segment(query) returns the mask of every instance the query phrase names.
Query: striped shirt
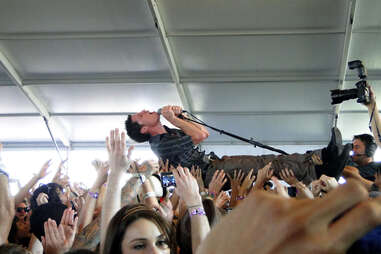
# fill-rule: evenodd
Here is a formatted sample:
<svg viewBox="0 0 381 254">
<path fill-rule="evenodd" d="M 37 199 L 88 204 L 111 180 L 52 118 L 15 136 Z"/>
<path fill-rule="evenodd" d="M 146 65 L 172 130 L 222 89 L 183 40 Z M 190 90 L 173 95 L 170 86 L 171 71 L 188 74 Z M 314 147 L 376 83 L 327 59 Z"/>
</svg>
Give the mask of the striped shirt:
<svg viewBox="0 0 381 254">
<path fill-rule="evenodd" d="M 152 151 L 161 159 L 165 162 L 168 158 L 170 165 L 176 167 L 179 165 L 190 168 L 192 165 L 199 166 L 203 169 L 209 164 L 203 161 L 205 152 L 200 151 L 193 143 L 192 138 L 179 129 L 172 129 L 165 126 L 167 133 L 162 134 L 151 137 L 149 141 Z"/>
</svg>

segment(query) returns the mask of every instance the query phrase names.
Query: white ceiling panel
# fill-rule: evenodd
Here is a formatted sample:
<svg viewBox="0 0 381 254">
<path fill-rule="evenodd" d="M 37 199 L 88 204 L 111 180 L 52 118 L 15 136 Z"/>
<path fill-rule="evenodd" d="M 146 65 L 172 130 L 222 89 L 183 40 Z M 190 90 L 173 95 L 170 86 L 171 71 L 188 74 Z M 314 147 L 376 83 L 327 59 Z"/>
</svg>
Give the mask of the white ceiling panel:
<svg viewBox="0 0 381 254">
<path fill-rule="evenodd" d="M 246 138 L 253 137 L 255 141 L 264 142 L 273 142 L 277 143 L 290 142 L 323 142 L 328 140 L 330 129 L 330 121 L 332 116 L 328 114 L 301 114 L 295 115 L 289 114 L 267 115 L 232 115 L 227 114 L 223 115 L 202 115 L 201 119 L 209 125 Z M 210 129 L 210 135 L 207 141 L 237 141 L 229 137 L 220 134 Z"/>
<path fill-rule="evenodd" d="M 34 106 L 32 104 L 20 90 L 20 89 L 14 86 L 0 86 L 0 92 L 1 96 L 0 105 L 0 114 L 4 114 L 25 113 L 38 113 Z"/>
<path fill-rule="evenodd" d="M 153 20 L 146 5 L 146 1 L 126 0 L 83 0 L 79 2 L 74 0 L 67 0 L 63 1 L 57 0 L 37 0 L 33 1 L 23 0 L 18 1 L 10 0 L 2 0 L 0 3 L 0 33 L 19 33 L 46 32 L 55 33 L 59 32 L 104 31 L 112 32 L 116 31 L 137 30 L 148 30 L 155 31 Z"/>
<path fill-rule="evenodd" d="M 187 84 L 188 90 L 193 103 L 192 107 L 194 111 L 204 111 L 227 112 L 238 111 L 242 112 L 259 111 L 298 111 L 303 110 L 307 111 L 312 110 L 323 110 L 327 111 L 332 109 L 330 105 L 330 95 L 329 90 L 337 87 L 337 82 L 275 82 L 277 83 L 268 82 L 266 83 L 216 83 L 203 84 L 197 83 Z"/>
<path fill-rule="evenodd" d="M 334 1 L 326 0 L 321 1 L 307 0 L 302 1 L 282 0 L 271 1 L 263 0 L 241 0 L 231 1 L 227 0 L 211 1 L 200 0 L 196 1 L 182 0 L 168 0 L 164 1 L 158 1 L 159 6 L 165 20 L 165 24 L 169 32 L 173 32 L 185 30 L 243 30 L 290 29 L 325 28 L 344 29 L 345 21 L 346 0 L 341 0 Z"/>
<path fill-rule="evenodd" d="M 11 141 L 14 142 L 22 142 L 45 141 L 51 141 L 49 134 L 42 117 L 0 117 L 0 140 L 3 142 Z"/>
<path fill-rule="evenodd" d="M 26 40 L 8 41 L 0 40 L 0 50 L 4 52 L 11 61 L 14 66 L 24 78 L 42 77 L 40 75 L 57 75 L 70 77 L 70 75 L 89 74 L 119 74 L 139 76 L 153 75 L 170 76 L 167 62 L 159 38 L 127 38 L 129 39 L 77 40 Z"/>
<path fill-rule="evenodd" d="M 254 73 L 269 72 L 273 71 L 278 72 L 316 72 L 327 75 L 336 75 L 338 71 L 341 54 L 341 49 L 343 41 L 343 36 L 339 35 L 307 35 L 303 36 L 266 36 L 218 37 L 178 38 L 171 38 L 171 42 L 173 46 L 181 74 L 186 77 L 199 74 L 216 73 Z"/>
<path fill-rule="evenodd" d="M 361 60 L 368 70 L 381 70 L 381 32 L 379 33 L 354 33 L 352 39 L 350 48 L 349 60 L 357 60 L 357 59 Z"/>
<path fill-rule="evenodd" d="M 98 112 L 137 112 L 144 109 L 156 110 L 164 105 L 173 104 L 177 105 L 181 104 L 176 88 L 173 84 L 158 84 L 119 85 L 108 84 L 106 85 L 65 85 L 43 86 L 33 86 L 38 89 L 41 97 L 48 105 L 52 112 L 56 113 L 69 112 L 77 113 L 80 112 L 87 112 L 91 113 Z M 158 96 L 164 92 L 165 90 L 165 96 Z"/>
<path fill-rule="evenodd" d="M 104 141 L 109 134 L 111 129 L 119 128 L 120 130 L 124 130 L 124 122 L 128 116 L 66 116 L 64 117 L 56 117 L 59 121 L 63 123 L 66 127 L 70 134 L 70 139 L 75 142 L 82 141 L 88 142 L 93 141 Z"/>
<path fill-rule="evenodd" d="M 341 130 L 342 134 L 342 138 L 347 141 L 352 140 L 353 136 L 365 133 L 371 134 L 371 133 L 368 126 L 369 122 L 369 117 L 368 112 L 363 112 L 365 113 L 341 113 L 338 119 L 338 128 Z"/>
<path fill-rule="evenodd" d="M 372 29 L 376 28 L 380 29 L 381 25 L 381 18 L 380 14 L 381 6 L 381 1 L 377 0 L 357 0 L 356 13 L 354 27 L 354 29 L 359 30 L 368 29 Z"/>
</svg>

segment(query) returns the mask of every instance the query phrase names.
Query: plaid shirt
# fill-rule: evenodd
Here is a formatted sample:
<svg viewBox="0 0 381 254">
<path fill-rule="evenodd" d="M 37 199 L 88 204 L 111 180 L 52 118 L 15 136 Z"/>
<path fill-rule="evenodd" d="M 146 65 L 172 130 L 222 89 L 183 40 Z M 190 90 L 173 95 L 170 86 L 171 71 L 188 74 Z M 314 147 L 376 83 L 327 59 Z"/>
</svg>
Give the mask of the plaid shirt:
<svg viewBox="0 0 381 254">
<path fill-rule="evenodd" d="M 203 169 L 209 164 L 203 161 L 205 153 L 201 151 L 196 147 L 195 147 L 192 140 L 190 136 L 186 135 L 182 130 L 178 129 L 172 129 L 165 126 L 167 133 L 162 134 L 151 137 L 149 141 L 152 151 L 161 159 L 165 162 L 168 158 L 170 165 L 176 167 L 180 164 L 181 166 L 190 168 L 192 165 L 199 166 Z"/>
</svg>

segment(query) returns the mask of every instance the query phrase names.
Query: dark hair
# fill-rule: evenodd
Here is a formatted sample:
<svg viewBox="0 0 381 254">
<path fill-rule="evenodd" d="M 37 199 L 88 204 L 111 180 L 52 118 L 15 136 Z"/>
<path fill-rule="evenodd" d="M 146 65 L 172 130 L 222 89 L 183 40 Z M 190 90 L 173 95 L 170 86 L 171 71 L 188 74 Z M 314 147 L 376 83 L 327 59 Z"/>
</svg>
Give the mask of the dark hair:
<svg viewBox="0 0 381 254">
<path fill-rule="evenodd" d="M 39 206 L 34 210 L 33 210 L 32 214 L 30 218 L 30 223 L 31 231 L 37 238 L 41 240 L 41 236 L 45 236 L 44 227 L 44 222 L 48 220 L 49 218 L 56 221 L 56 224 L 59 225 L 65 209 L 67 208 L 66 206 L 62 204 L 52 203 L 47 203 Z"/>
<path fill-rule="evenodd" d="M 373 157 L 377 149 L 377 144 L 376 144 L 374 139 L 373 136 L 372 136 L 368 134 L 362 134 L 360 135 L 355 135 L 353 139 L 353 140 L 358 139 L 364 143 L 365 147 L 365 153 L 367 157 Z"/>
<path fill-rule="evenodd" d="M 149 140 L 151 136 L 148 134 L 142 134 L 140 131 L 143 126 L 136 122 L 133 122 L 132 119 L 132 115 L 128 115 L 128 117 L 126 121 L 125 122 L 125 126 L 128 136 L 136 142 L 141 143 Z"/>
<path fill-rule="evenodd" d="M 102 254 L 117 254 L 122 253 L 122 243 L 124 235 L 129 226 L 134 222 L 139 219 L 143 218 L 148 220 L 154 223 L 165 236 L 168 241 L 168 245 L 170 249 L 170 254 L 175 254 L 177 246 L 176 244 L 174 227 L 159 214 L 146 206 L 142 204 L 137 204 L 135 205 L 128 205 L 120 209 L 114 216 L 111 220 L 107 229 L 105 243 Z"/>
<path fill-rule="evenodd" d="M 15 244 L 14 244 L 8 243 L 10 244 L 6 244 L 0 245 L 0 254 L 29 254 L 32 253 L 28 250 L 19 245 Z"/>
<path fill-rule="evenodd" d="M 86 249 L 78 249 L 74 250 L 71 250 L 67 252 L 64 253 L 66 254 L 95 254 L 96 252 Z"/>
<path fill-rule="evenodd" d="M 192 249 L 191 228 L 191 224 L 190 217 L 188 211 L 183 216 L 178 222 L 176 230 L 176 236 L 177 242 L 180 248 L 180 254 L 192 254 Z M 218 223 L 221 217 L 221 213 L 214 203 L 212 199 L 206 197 L 202 202 L 209 224 L 211 228 Z"/>
<path fill-rule="evenodd" d="M 48 195 L 49 199 L 48 200 L 49 203 L 53 203 L 62 204 L 59 194 L 61 192 L 62 194 L 64 188 L 60 185 L 56 183 L 47 183 L 49 184 L 44 184 L 39 187 L 34 191 L 32 196 L 30 200 L 30 205 L 32 210 L 36 209 L 38 206 L 37 202 L 37 198 L 40 193 L 44 193 Z"/>
</svg>

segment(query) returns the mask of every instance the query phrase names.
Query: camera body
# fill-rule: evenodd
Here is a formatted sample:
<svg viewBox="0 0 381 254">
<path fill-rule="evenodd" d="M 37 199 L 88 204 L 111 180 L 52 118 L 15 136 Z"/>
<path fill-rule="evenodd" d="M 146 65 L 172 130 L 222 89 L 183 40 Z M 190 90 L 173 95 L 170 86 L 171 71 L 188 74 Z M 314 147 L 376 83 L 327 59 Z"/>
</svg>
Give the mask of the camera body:
<svg viewBox="0 0 381 254">
<path fill-rule="evenodd" d="M 340 90 L 340 89 L 331 90 L 331 97 L 332 101 L 330 105 L 339 104 L 344 101 L 357 98 L 357 103 L 361 103 L 366 105 L 370 103 L 369 91 L 367 87 L 367 72 L 365 67 L 360 60 L 356 60 L 354 61 L 348 62 L 348 66 L 350 70 L 356 69 L 358 73 L 360 80 L 355 84 L 356 88 Z"/>
</svg>

